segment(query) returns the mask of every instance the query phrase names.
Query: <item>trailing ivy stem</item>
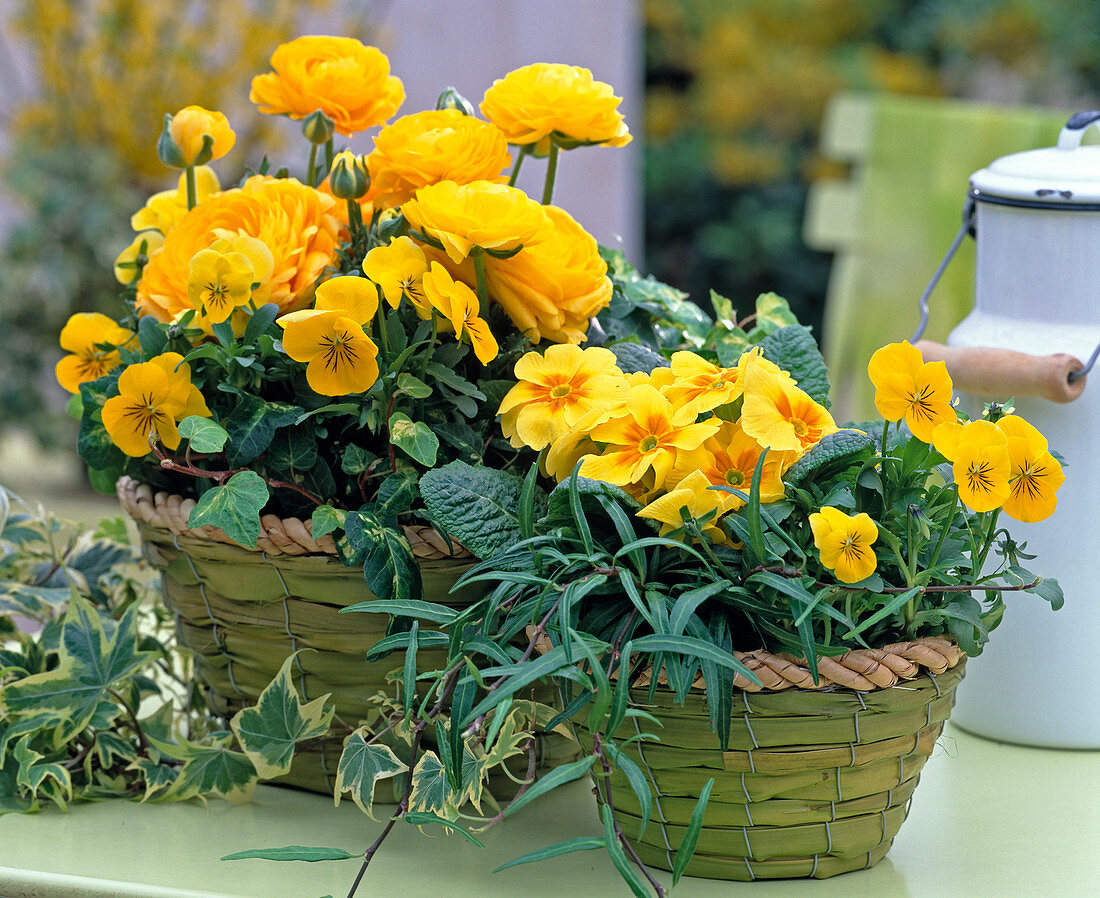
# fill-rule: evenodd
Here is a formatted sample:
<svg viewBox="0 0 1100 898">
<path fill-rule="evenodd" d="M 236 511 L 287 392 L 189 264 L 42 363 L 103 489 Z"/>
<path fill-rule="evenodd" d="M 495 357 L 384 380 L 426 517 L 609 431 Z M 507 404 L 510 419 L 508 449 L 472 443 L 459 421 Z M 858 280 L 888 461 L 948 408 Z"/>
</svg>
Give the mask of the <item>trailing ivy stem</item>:
<svg viewBox="0 0 1100 898">
<path fill-rule="evenodd" d="M 187 474 L 191 476 L 214 480 L 221 486 L 235 474 L 251 470 L 247 468 L 211 471 L 180 463 L 174 458 L 170 456 L 154 442 L 150 448 L 158 458 L 161 468 Z M 262 480 L 270 487 L 275 488 L 287 489 L 298 493 L 318 506 L 328 504 L 299 485 L 291 482 L 270 478 L 260 475 Z"/>
<path fill-rule="evenodd" d="M 521 146 L 518 151 L 517 159 L 512 171 L 508 182 L 508 186 L 515 186 L 523 161 L 527 154 L 526 150 Z"/>
<path fill-rule="evenodd" d="M 556 175 L 559 151 L 558 145 L 551 140 L 546 175 L 542 200 L 542 205 L 547 205 L 551 204 Z"/>
<path fill-rule="evenodd" d="M 311 143 L 311 147 L 308 164 L 306 182 L 307 186 L 312 187 L 316 187 L 316 178 L 317 172 L 316 161 L 318 145 Z"/>
<path fill-rule="evenodd" d="M 185 172 L 187 203 L 188 210 L 194 209 L 197 204 L 197 186 L 194 166 L 187 166 Z"/>
</svg>

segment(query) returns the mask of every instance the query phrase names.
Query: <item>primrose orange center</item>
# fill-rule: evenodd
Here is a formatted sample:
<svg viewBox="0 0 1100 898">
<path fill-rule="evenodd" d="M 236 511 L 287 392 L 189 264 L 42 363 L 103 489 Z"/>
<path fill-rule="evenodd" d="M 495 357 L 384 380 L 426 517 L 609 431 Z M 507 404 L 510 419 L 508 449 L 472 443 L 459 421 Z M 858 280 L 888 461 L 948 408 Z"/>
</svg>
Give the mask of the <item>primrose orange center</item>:
<svg viewBox="0 0 1100 898">
<path fill-rule="evenodd" d="M 639 442 L 639 451 L 644 454 L 654 450 L 659 446 L 659 441 L 657 437 L 651 434 L 646 436 Z"/>
<path fill-rule="evenodd" d="M 745 483 L 746 477 L 742 471 L 734 469 L 726 471 L 725 479 L 727 484 L 731 486 L 739 486 Z"/>
<path fill-rule="evenodd" d="M 809 427 L 802 419 L 795 417 L 790 420 L 790 423 L 797 437 L 805 437 L 809 432 Z"/>
</svg>

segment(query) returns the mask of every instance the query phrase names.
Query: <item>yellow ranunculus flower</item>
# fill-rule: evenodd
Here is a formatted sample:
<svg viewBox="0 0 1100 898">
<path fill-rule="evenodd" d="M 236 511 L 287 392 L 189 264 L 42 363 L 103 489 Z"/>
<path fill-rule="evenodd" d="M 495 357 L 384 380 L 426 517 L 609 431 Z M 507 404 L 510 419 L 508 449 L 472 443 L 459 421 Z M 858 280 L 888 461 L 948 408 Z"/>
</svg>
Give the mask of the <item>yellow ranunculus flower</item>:
<svg viewBox="0 0 1100 898">
<path fill-rule="evenodd" d="M 325 281 L 317 287 L 314 308 L 320 311 L 339 311 L 365 328 L 373 319 L 379 305 L 377 291 L 373 283 L 365 278 L 356 276 L 338 276 Z"/>
<path fill-rule="evenodd" d="M 304 36 L 278 45 L 271 58 L 272 72 L 253 77 L 249 98 L 263 113 L 288 115 L 291 119 L 302 119 L 319 109 L 332 119 L 338 132 L 348 137 L 384 122 L 396 112 L 406 97 L 402 82 L 390 74 L 389 60 L 382 52 L 353 38 L 328 36 Z"/>
<path fill-rule="evenodd" d="M 697 414 L 713 410 L 734 400 L 743 393 L 737 368 L 722 368 L 711 363 L 692 352 L 680 351 L 672 354 L 670 368 L 676 379 L 664 392 L 675 405 L 692 408 Z"/>
<path fill-rule="evenodd" d="M 1044 520 L 1054 513 L 1057 503 L 1057 492 L 1065 479 L 1061 466 L 1049 451 L 1047 440 L 1033 425 L 1016 415 L 1007 415 L 997 421 L 995 425 L 1006 434 L 1010 471 L 1009 475 L 1010 495 L 1003 505 L 1003 511 L 1011 517 L 1022 522 L 1031 523 Z"/>
<path fill-rule="evenodd" d="M 272 256 L 271 273 L 252 293 L 257 305 L 273 302 L 284 312 L 304 308 L 311 303 L 316 280 L 335 257 L 341 223 L 331 212 L 337 201 L 293 179 L 253 176 L 240 188 L 228 190 L 207 199 L 188 212 L 168 234 L 160 251 L 150 260 L 139 283 L 136 302 L 138 311 L 167 322 L 193 307 L 188 292 L 191 260 L 199 250 L 208 248 L 218 240 L 251 237 L 264 245 Z M 235 250 L 254 257 L 246 244 L 235 244 Z"/>
<path fill-rule="evenodd" d="M 409 224 L 441 243 L 448 257 L 456 264 L 461 263 L 475 246 L 505 252 L 545 239 L 551 232 L 551 224 L 541 204 L 531 199 L 520 189 L 486 181 L 476 181 L 461 185 L 447 180 L 418 189 L 415 198 L 402 205 L 402 211 Z"/>
<path fill-rule="evenodd" d="M 166 236 L 188 211 L 186 184 L 186 173 L 180 175 L 177 189 L 158 192 L 150 197 L 143 208 L 131 217 L 131 227 L 136 231 L 154 229 Z M 194 169 L 196 184 L 197 202 L 201 203 L 220 190 L 220 184 L 214 170 L 208 166 L 199 166 Z"/>
<path fill-rule="evenodd" d="M 904 419 L 909 429 L 919 440 L 931 444 L 932 433 L 939 424 L 957 421 L 957 415 L 951 404 L 953 387 L 944 362 L 925 363 L 919 350 L 906 341 L 890 344 L 876 351 L 872 356 L 868 366 L 868 374 L 876 389 L 875 396 L 876 408 L 885 420 L 895 422 Z"/>
<path fill-rule="evenodd" d="M 712 485 L 735 488 L 747 494 L 751 488 L 756 466 L 764 449 L 752 438 L 746 435 L 738 422 L 722 422 L 714 435 L 706 440 L 700 448 L 680 454 L 666 484 L 677 484 L 693 471 L 700 471 Z M 784 497 L 785 491 L 782 476 L 798 454 L 794 452 L 769 451 L 763 467 L 760 485 L 760 499 L 762 503 L 774 502 Z M 719 493 L 723 500 L 723 510 L 736 510 L 746 503 L 736 495 L 723 491 Z"/>
<path fill-rule="evenodd" d="M 718 429 L 719 422 L 713 418 L 697 424 L 691 410 L 674 410 L 669 400 L 650 385 L 633 386 L 627 396 L 623 414 L 596 426 L 591 433 L 593 441 L 607 445 L 602 454 L 587 456 L 580 472 L 584 476 L 622 486 L 640 483 L 647 472 L 653 471 L 655 488 L 661 488 L 675 464 L 678 452 L 697 448 Z"/>
<path fill-rule="evenodd" d="M 208 322 L 215 324 L 226 321 L 236 308 L 246 305 L 251 299 L 251 288 L 255 278 L 255 269 L 249 257 L 242 253 L 234 252 L 223 253 L 213 249 L 204 249 L 195 254 L 191 261 L 188 285 L 188 296 L 191 303 Z"/>
<path fill-rule="evenodd" d="M 821 507 L 820 513 L 810 514 L 809 519 L 815 545 L 819 550 L 823 566 L 834 571 L 838 580 L 844 583 L 857 583 L 872 575 L 877 567 L 877 559 L 872 547 L 878 537 L 878 528 L 872 519 L 864 512 L 851 517 L 835 507 Z"/>
<path fill-rule="evenodd" d="M 120 375 L 118 383 L 119 395 L 106 400 L 102 410 L 102 421 L 113 442 L 126 454 L 133 457 L 142 457 L 150 451 L 150 438 L 153 434 L 169 449 L 176 449 L 181 441 L 176 423 L 191 414 L 207 417 L 211 414 L 201 393 L 190 383 L 190 368 L 181 355 L 173 352 L 161 354 L 147 362 L 130 365 Z"/>
<path fill-rule="evenodd" d="M 624 398 L 629 388 L 612 352 L 602 347 L 581 348 L 570 344 L 548 346 L 546 353 L 528 352 L 515 364 L 514 373 L 518 381 L 505 396 L 498 410 L 504 434 L 517 449 L 523 445 L 538 451 L 562 437 L 591 409 L 607 409 Z"/>
<path fill-rule="evenodd" d="M 362 264 L 363 274 L 380 288 L 387 304 L 392 308 L 397 308 L 403 297 L 407 297 L 424 318 L 429 316 L 429 305 L 424 297 L 422 279 L 429 267 L 427 258 L 423 249 L 407 236 L 391 238 L 389 245 L 375 247 L 367 252 Z"/>
<path fill-rule="evenodd" d="M 114 264 L 114 274 L 119 283 L 125 286 L 131 284 L 138 275 L 137 262 L 139 256 L 143 256 L 146 264 L 153 254 L 159 250 L 165 239 L 159 231 L 149 230 L 137 234 L 133 241 L 117 257 Z"/>
<path fill-rule="evenodd" d="M 495 126 L 452 109 L 425 111 L 400 118 L 383 128 L 374 139 L 374 147 L 367 159 L 376 205 L 387 208 L 401 205 L 423 187 L 446 180 L 461 184 L 477 181 L 504 183 L 508 178 L 502 173 L 512 162 L 504 135 Z"/>
<path fill-rule="evenodd" d="M 284 330 L 282 345 L 287 355 L 296 361 L 307 364 L 306 375 L 310 388 L 320 395 L 335 396 L 365 392 L 378 380 L 377 347 L 365 333 L 362 326 L 342 310 L 320 310 L 308 309 L 285 314 L 276 321 Z"/>
<path fill-rule="evenodd" d="M 777 451 L 793 450 L 799 453 L 806 451 L 828 434 L 838 429 L 830 413 L 787 378 L 776 376 L 762 366 L 749 363 L 743 373 L 743 401 L 741 421 L 744 431 L 761 445 Z"/>
<path fill-rule="evenodd" d="M 552 226 L 552 231 L 543 239 L 528 245 L 513 257 L 502 260 L 486 257 L 486 275 L 490 294 L 499 302 L 515 325 L 533 342 L 548 340 L 559 343 L 579 343 L 585 340 L 590 320 L 611 302 L 613 287 L 595 239 L 566 212 L 556 206 L 545 206 L 545 214 Z"/>
<path fill-rule="evenodd" d="M 510 143 L 522 145 L 534 144 L 536 152 L 543 154 L 548 150 L 551 137 L 562 146 L 588 143 L 623 146 L 632 139 L 618 107 L 622 99 L 615 96 L 611 85 L 595 80 L 588 69 L 561 64 L 540 63 L 522 67 L 495 81 L 487 91 L 480 107 L 483 114 L 503 131 Z"/>
<path fill-rule="evenodd" d="M 432 307 L 438 310 L 454 329 L 456 339 L 460 339 L 464 332 L 469 338 L 476 357 L 484 365 L 496 357 L 499 351 L 499 346 L 487 323 L 479 317 L 480 307 L 477 295 L 463 282 L 454 280 L 446 269 L 439 262 L 433 262 L 429 271 L 424 274 L 422 280 L 425 298 Z"/>
<path fill-rule="evenodd" d="M 702 531 L 714 542 L 725 544 L 729 542 L 725 534 L 717 524 L 718 517 L 724 511 L 723 494 L 710 488 L 711 483 L 701 471 L 694 471 L 678 483 L 675 488 L 657 498 L 636 513 L 638 517 L 653 519 L 661 523 L 660 535 L 665 535 L 684 526 L 683 511 L 687 512 L 688 517 L 698 520 L 708 514 L 715 513 L 715 517 L 701 527 Z"/>
<path fill-rule="evenodd" d="M 108 373 L 122 363 L 118 349 L 130 342 L 134 335 L 131 331 L 118 325 L 114 320 L 103 314 L 86 312 L 73 314 L 62 329 L 59 340 L 61 347 L 69 353 L 56 363 L 55 373 L 59 383 L 65 389 L 73 393 L 79 392 L 80 384 L 94 380 Z"/>
<path fill-rule="evenodd" d="M 933 442 L 936 449 L 952 462 L 954 478 L 960 498 L 966 506 L 977 512 L 990 511 L 1003 505 L 1011 495 L 1009 477 L 1011 472 L 1007 436 L 1004 430 L 989 421 L 977 420 L 964 425 L 949 422 L 938 426 L 933 433 Z"/>
<path fill-rule="evenodd" d="M 193 166 L 206 163 L 225 156 L 234 146 L 236 136 L 223 113 L 209 110 L 197 105 L 188 105 L 175 114 L 168 125 L 168 131 L 180 152 L 184 166 Z"/>
</svg>

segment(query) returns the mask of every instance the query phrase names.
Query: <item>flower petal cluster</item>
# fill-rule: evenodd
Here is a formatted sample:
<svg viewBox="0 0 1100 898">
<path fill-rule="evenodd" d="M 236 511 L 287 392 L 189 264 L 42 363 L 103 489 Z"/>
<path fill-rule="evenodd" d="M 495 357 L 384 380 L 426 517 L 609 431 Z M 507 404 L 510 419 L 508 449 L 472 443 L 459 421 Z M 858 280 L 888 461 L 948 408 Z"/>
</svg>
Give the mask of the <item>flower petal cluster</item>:
<svg viewBox="0 0 1100 898">
<path fill-rule="evenodd" d="M 632 139 L 618 107 L 621 101 L 609 84 L 595 80 L 588 69 L 562 64 L 539 63 L 522 67 L 497 80 L 486 92 L 480 107 L 483 114 L 503 132 L 511 144 L 534 145 L 535 153 L 546 154 L 551 138 L 561 145 L 604 144 L 621 148 Z"/>
<path fill-rule="evenodd" d="M 1010 494 L 1003 506 L 1004 513 L 1026 524 L 1044 520 L 1054 513 L 1057 503 L 1057 492 L 1065 480 L 1061 465 L 1050 452 L 1046 438 L 1032 425 L 1020 417 L 1008 414 L 995 423 L 1006 434 L 1009 459 L 1009 478 Z"/>
<path fill-rule="evenodd" d="M 933 432 L 938 425 L 955 421 L 957 416 L 952 404 L 953 386 L 944 361 L 925 363 L 919 350 L 907 342 L 887 344 L 873 354 L 868 366 L 868 374 L 876 389 L 875 396 L 876 408 L 886 421 L 896 422 L 904 419 L 911 432 L 920 440 L 930 444 Z"/>
<path fill-rule="evenodd" d="M 502 132 L 495 126 L 453 109 L 426 111 L 404 116 L 383 128 L 374 139 L 374 148 L 366 158 L 376 205 L 382 209 L 398 206 L 413 197 L 420 188 L 443 181 L 465 184 L 475 181 L 502 183 L 508 180 L 502 173 L 513 161 Z"/>
<path fill-rule="evenodd" d="M 119 395 L 107 399 L 102 410 L 102 422 L 114 444 L 130 457 L 142 457 L 150 452 L 150 440 L 155 437 L 169 449 L 178 448 L 180 441 L 177 423 L 184 418 L 193 415 L 207 417 L 211 414 L 201 393 L 191 382 L 190 367 L 179 353 L 169 352 L 157 356 L 146 362 L 129 365 L 121 374 L 118 381 Z"/>
<path fill-rule="evenodd" d="M 394 237 L 387 245 L 376 247 L 367 252 L 362 264 L 363 275 L 379 287 L 385 300 L 390 308 L 396 309 L 403 298 L 408 298 L 411 303 L 427 317 L 429 305 L 424 297 L 422 280 L 429 267 L 425 251 L 408 236 Z"/>
<path fill-rule="evenodd" d="M 749 363 L 742 374 L 744 399 L 741 420 L 744 431 L 762 445 L 774 450 L 804 452 L 822 439 L 825 435 L 838 431 L 837 426 L 827 410 L 786 378 L 776 376 L 764 366 L 753 361 Z"/>
<path fill-rule="evenodd" d="M 480 317 L 480 305 L 477 295 L 464 282 L 454 280 L 446 269 L 437 262 L 433 262 L 429 271 L 423 275 L 422 282 L 425 299 L 453 328 L 456 339 L 461 339 L 464 334 L 468 337 L 477 358 L 484 365 L 497 356 L 500 348 L 487 323 Z"/>
<path fill-rule="evenodd" d="M 877 558 L 872 548 L 878 536 L 878 527 L 866 513 L 849 516 L 837 508 L 826 506 L 808 517 L 815 545 L 819 549 L 822 565 L 835 572 L 838 580 L 845 583 L 855 583 L 870 577 L 877 567 Z"/>
<path fill-rule="evenodd" d="M 291 119 L 301 119 L 320 109 L 332 120 L 338 133 L 349 136 L 384 122 L 392 116 L 405 100 L 403 82 L 390 74 L 389 60 L 381 51 L 352 38 L 328 36 L 304 36 L 277 46 L 271 58 L 272 71 L 253 78 L 249 98 L 263 113 L 288 115 Z"/>
<path fill-rule="evenodd" d="M 110 372 L 121 364 L 119 348 L 127 345 L 134 337 L 133 332 L 120 326 L 112 319 L 100 313 L 84 312 L 72 315 L 62 329 L 59 339 L 60 346 L 68 353 L 56 364 L 55 373 L 60 385 L 69 392 L 77 393 L 81 384 L 94 380 Z"/>
</svg>

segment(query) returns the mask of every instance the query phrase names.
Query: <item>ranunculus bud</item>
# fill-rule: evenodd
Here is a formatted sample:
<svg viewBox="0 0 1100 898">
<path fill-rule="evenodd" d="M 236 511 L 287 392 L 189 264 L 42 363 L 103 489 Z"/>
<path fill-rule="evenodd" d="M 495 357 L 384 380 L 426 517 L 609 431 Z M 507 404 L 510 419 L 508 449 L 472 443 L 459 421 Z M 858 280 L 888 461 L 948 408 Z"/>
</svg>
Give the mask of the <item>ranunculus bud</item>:
<svg viewBox="0 0 1100 898">
<path fill-rule="evenodd" d="M 193 105 L 182 109 L 174 115 L 165 115 L 164 126 L 157 145 L 158 156 L 164 164 L 176 168 L 185 168 L 206 163 L 226 155 L 235 144 L 235 135 L 224 114 Z"/>
<path fill-rule="evenodd" d="M 307 140 L 314 145 L 322 145 L 333 137 L 335 125 L 334 121 L 320 109 L 303 118 L 302 131 Z"/>
<path fill-rule="evenodd" d="M 329 186 L 333 196 L 347 200 L 353 200 L 358 199 L 366 194 L 370 185 L 370 181 L 364 157 L 356 155 L 349 150 L 341 151 L 335 158 L 329 176 Z"/>
<path fill-rule="evenodd" d="M 449 86 L 439 95 L 436 105 L 436 110 L 454 109 L 468 116 L 475 116 L 474 106 L 462 95 L 457 90 L 454 86 Z"/>
</svg>

